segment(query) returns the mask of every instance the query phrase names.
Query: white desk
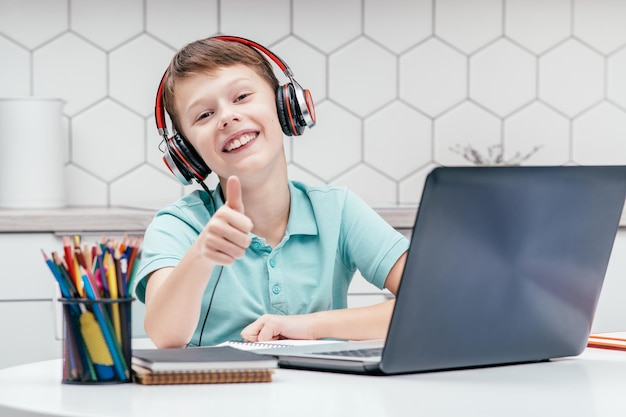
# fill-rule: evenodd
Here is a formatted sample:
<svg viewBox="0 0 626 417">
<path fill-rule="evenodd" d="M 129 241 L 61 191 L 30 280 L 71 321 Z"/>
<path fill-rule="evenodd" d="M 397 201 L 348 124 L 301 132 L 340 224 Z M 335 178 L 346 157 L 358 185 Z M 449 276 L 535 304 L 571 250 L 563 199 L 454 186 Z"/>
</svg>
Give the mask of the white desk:
<svg viewBox="0 0 626 417">
<path fill-rule="evenodd" d="M 580 356 L 545 363 L 385 377 L 376 377 L 278 369 L 272 383 L 205 385 L 144 386 L 135 384 L 84 386 L 61 384 L 61 360 L 44 361 L 0 370 L 0 417 L 48 416 L 115 417 L 138 416 L 291 416 L 500 416 L 621 416 L 626 415 L 626 352 L 589 349 Z"/>
</svg>

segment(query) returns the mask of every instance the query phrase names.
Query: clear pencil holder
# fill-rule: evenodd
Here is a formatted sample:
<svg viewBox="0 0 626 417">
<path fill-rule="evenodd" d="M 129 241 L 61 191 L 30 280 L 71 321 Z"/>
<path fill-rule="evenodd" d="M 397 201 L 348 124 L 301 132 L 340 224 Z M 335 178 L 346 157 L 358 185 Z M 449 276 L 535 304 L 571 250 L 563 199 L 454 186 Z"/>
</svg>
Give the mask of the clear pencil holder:
<svg viewBox="0 0 626 417">
<path fill-rule="evenodd" d="M 132 348 L 131 343 L 131 305 L 134 298 L 109 298 L 96 300 L 81 298 L 64 298 L 58 299 L 63 308 L 63 375 L 62 382 L 68 384 L 104 384 L 132 382 L 131 361 Z"/>
</svg>

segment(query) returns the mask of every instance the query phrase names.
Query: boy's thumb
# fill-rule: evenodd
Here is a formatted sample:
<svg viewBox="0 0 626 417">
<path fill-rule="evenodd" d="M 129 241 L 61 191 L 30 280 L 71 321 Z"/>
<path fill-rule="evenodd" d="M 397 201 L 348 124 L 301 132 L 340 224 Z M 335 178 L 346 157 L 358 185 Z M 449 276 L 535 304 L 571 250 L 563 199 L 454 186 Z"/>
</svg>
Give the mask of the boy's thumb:
<svg viewBox="0 0 626 417">
<path fill-rule="evenodd" d="M 244 212 L 244 208 L 242 198 L 241 184 L 237 176 L 230 176 L 227 181 L 226 190 L 226 205 L 233 209 L 242 213 Z"/>
</svg>

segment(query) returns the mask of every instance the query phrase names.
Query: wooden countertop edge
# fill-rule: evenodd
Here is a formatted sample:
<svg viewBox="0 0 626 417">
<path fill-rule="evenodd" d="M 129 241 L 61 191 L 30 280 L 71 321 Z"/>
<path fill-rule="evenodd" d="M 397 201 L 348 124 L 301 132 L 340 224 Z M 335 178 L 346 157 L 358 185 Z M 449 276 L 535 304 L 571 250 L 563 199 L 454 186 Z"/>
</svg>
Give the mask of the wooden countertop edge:
<svg viewBox="0 0 626 417">
<path fill-rule="evenodd" d="M 61 209 L 0 209 L 0 233 L 22 233 L 50 232 L 60 234 L 73 233 L 96 232 L 143 232 L 154 216 L 155 210 L 124 208 L 65 208 Z M 409 229 L 413 227 L 417 208 L 413 206 L 405 207 L 380 207 L 375 209 L 389 224 L 398 229 Z M 620 228 L 626 228 L 626 209 L 620 221 Z"/>
</svg>

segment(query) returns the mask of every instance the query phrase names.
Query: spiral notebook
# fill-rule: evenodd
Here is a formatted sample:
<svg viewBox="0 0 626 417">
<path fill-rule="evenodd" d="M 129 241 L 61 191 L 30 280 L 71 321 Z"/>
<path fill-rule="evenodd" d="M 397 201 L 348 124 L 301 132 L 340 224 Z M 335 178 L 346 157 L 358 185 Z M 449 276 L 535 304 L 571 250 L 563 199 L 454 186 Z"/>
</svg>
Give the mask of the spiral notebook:
<svg viewBox="0 0 626 417">
<path fill-rule="evenodd" d="M 386 340 L 272 348 L 256 351 L 278 356 L 280 367 L 358 373 L 395 374 L 533 362 L 578 355 L 585 349 L 626 196 L 626 166 L 548 166 L 542 167 L 438 167 L 428 174 L 413 231 L 408 256 Z"/>
</svg>

